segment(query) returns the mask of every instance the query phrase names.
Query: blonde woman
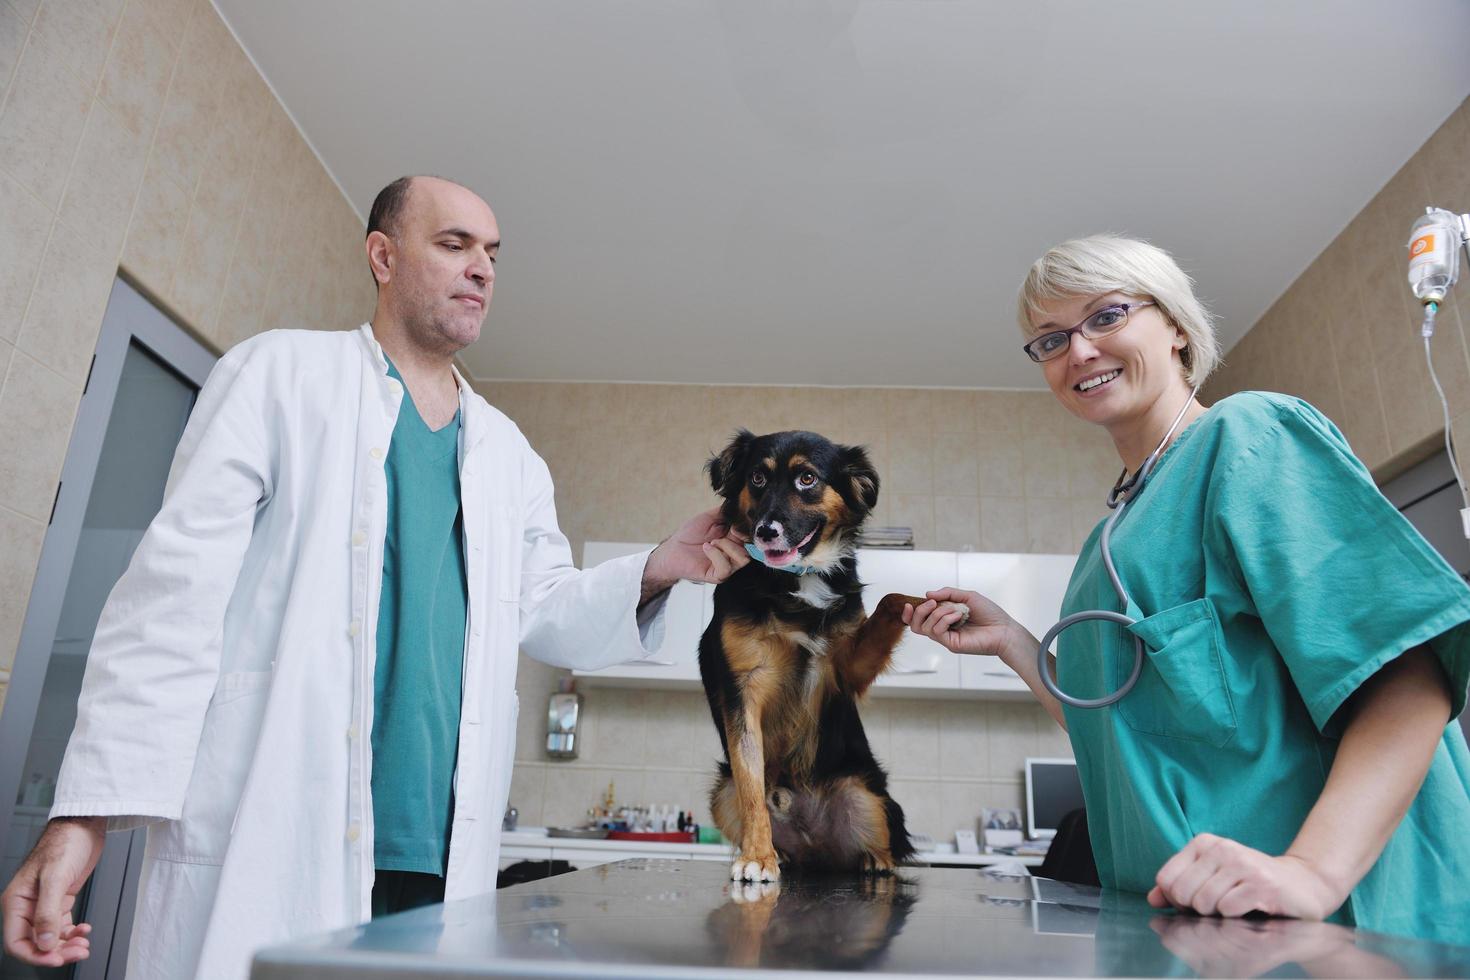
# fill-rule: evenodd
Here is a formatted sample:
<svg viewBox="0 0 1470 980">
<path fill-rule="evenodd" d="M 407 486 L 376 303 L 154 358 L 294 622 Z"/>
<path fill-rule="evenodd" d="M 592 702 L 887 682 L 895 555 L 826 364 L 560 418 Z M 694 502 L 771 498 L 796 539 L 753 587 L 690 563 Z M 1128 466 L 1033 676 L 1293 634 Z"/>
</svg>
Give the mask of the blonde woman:
<svg viewBox="0 0 1470 980">
<path fill-rule="evenodd" d="M 1253 912 L 1338 921 L 1380 931 L 1465 943 L 1470 941 L 1470 759 L 1456 716 L 1464 707 L 1470 672 L 1470 589 L 1382 496 L 1333 423 L 1299 398 L 1244 392 L 1206 408 L 1195 395 L 1220 358 L 1212 322 L 1172 257 L 1145 242 L 1102 236 L 1059 244 L 1034 263 L 1020 291 L 1019 313 L 1028 352 L 1065 409 L 1107 431 L 1130 478 L 1146 467 L 1142 485 L 1120 478 L 1121 516 L 1096 528 L 1082 549 L 1065 598 L 1063 614 L 1100 609 L 1136 621 L 1083 620 L 1059 634 L 1046 679 L 1038 671 L 1039 642 L 996 604 L 976 593 L 942 588 L 905 616 L 912 628 L 959 653 L 997 655 L 1020 674 L 1069 736 L 1077 758 L 1100 880 L 1105 886 L 1148 893 L 1150 903 L 1231 917 Z M 1062 700 L 1104 702 L 1121 689 L 1118 700 L 1089 710 Z M 965 604 L 969 617 L 942 605 L 946 600 Z"/>
</svg>

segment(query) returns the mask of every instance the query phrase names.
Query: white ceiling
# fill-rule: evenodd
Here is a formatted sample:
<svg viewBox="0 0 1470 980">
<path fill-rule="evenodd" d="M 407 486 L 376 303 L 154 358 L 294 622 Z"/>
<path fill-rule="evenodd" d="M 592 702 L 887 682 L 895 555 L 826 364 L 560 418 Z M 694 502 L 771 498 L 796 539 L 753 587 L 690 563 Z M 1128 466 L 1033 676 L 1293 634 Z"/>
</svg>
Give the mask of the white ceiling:
<svg viewBox="0 0 1470 980">
<path fill-rule="evenodd" d="M 1470 4 L 1460 0 L 1231 0 L 1227 2 L 1036 0 L 587 0 L 214 0 L 226 19 L 362 216 L 379 187 L 404 172 L 448 175 L 478 190 L 497 211 L 505 243 L 486 333 L 463 357 L 478 378 L 799 384 L 1040 387 L 1012 321 L 1015 290 L 1029 263 L 1050 243 L 1103 229 L 1140 235 L 1170 249 L 1195 276 L 1230 346 L 1470 92 Z"/>
</svg>

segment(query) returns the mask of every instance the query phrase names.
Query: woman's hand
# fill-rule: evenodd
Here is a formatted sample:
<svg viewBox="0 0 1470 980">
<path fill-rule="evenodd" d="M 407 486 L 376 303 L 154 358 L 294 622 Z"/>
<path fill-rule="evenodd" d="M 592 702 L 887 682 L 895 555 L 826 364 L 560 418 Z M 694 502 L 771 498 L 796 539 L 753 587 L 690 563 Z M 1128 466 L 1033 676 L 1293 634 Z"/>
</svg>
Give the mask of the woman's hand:
<svg viewBox="0 0 1470 980">
<path fill-rule="evenodd" d="M 942 644 L 953 653 L 994 655 L 1018 675 L 1060 727 L 1066 729 L 1066 721 L 1060 702 L 1046 690 L 1038 674 L 1039 642 L 1018 622 L 993 601 L 978 593 L 954 588 L 947 588 L 926 592 L 927 600 L 917 606 L 906 604 L 901 613 L 903 621 L 915 632 Z"/>
<path fill-rule="evenodd" d="M 1200 914 L 1236 917 L 1255 911 L 1271 915 L 1322 921 L 1342 904 L 1347 895 L 1302 858 L 1291 855 L 1273 857 L 1232 840 L 1210 834 L 1200 834 L 1162 866 L 1146 899 L 1155 907 L 1171 906 Z"/>
<path fill-rule="evenodd" d="M 1207 918 L 1190 915 L 1159 915 L 1149 920 L 1149 926 L 1159 937 L 1162 945 L 1202 977 L 1255 977 L 1270 973 L 1289 963 L 1297 967 L 1296 971 L 1312 977 L 1392 977 L 1405 975 L 1399 963 L 1355 946 L 1352 930 L 1321 922 L 1301 922 L 1278 919 L 1251 919 Z"/>
<path fill-rule="evenodd" d="M 906 603 L 902 613 L 903 620 L 914 632 L 939 642 L 954 653 L 1000 655 L 1014 644 L 1018 624 L 997 604 L 978 593 L 951 588 L 926 592 L 927 600 L 916 607 Z M 966 614 L 955 605 L 968 609 L 968 621 L 962 622 Z"/>
</svg>

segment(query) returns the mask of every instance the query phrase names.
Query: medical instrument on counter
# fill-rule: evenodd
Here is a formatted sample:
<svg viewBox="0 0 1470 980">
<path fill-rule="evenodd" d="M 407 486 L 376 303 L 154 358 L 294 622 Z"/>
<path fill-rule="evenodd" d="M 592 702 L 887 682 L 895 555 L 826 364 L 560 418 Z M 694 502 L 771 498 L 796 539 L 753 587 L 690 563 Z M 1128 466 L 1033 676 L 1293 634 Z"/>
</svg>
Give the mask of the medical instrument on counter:
<svg viewBox="0 0 1470 980">
<path fill-rule="evenodd" d="M 1063 692 L 1052 678 L 1048 661 L 1048 653 L 1054 639 L 1071 626 L 1083 621 L 1102 620 L 1115 623 L 1126 629 L 1137 621 L 1123 612 L 1095 609 L 1080 611 L 1067 616 L 1053 626 L 1041 640 L 1037 658 L 1038 672 L 1041 682 L 1052 695 L 1064 703 L 1079 708 L 1100 708 L 1115 703 L 1131 691 L 1140 676 L 1145 656 L 1145 647 L 1142 638 L 1135 635 L 1135 659 L 1131 675 L 1118 689 L 1102 697 L 1090 699 L 1074 697 Z M 1100 549 L 1108 575 L 1124 609 L 1130 605 L 1130 598 L 1121 581 L 1113 561 L 1110 547 L 1112 531 L 1125 509 L 1141 492 L 1157 461 L 1179 427 L 1199 391 L 1194 387 L 1164 437 L 1130 478 L 1125 468 L 1108 495 L 1107 505 L 1112 512 L 1104 524 L 1101 536 Z"/>
<path fill-rule="evenodd" d="M 1408 279 L 1415 296 L 1423 305 L 1424 315 L 1421 331 L 1429 373 L 1442 405 L 1447 456 L 1464 504 L 1460 513 L 1464 536 L 1470 540 L 1470 496 L 1454 450 L 1448 402 L 1433 365 L 1431 341 L 1439 308 L 1458 278 L 1461 247 L 1470 250 L 1470 214 L 1457 214 L 1440 208 L 1428 207 L 1412 226 L 1408 245 L 1409 257 Z"/>
</svg>

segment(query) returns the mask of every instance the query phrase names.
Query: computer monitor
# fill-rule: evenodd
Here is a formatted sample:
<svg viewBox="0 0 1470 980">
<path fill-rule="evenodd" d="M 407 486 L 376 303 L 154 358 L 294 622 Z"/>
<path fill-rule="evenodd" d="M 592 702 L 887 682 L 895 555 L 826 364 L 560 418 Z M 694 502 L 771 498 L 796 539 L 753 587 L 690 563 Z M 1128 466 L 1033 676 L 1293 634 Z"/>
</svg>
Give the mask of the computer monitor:
<svg viewBox="0 0 1470 980">
<path fill-rule="evenodd" d="M 1049 839 L 1054 837 L 1061 820 L 1070 812 L 1085 805 L 1074 759 L 1054 758 L 1027 758 L 1025 762 L 1027 835 L 1031 839 Z"/>
</svg>

